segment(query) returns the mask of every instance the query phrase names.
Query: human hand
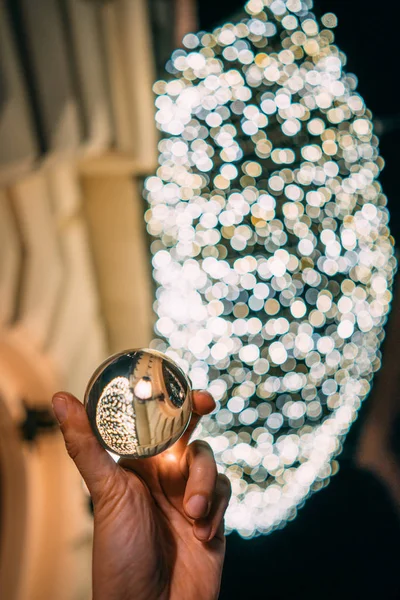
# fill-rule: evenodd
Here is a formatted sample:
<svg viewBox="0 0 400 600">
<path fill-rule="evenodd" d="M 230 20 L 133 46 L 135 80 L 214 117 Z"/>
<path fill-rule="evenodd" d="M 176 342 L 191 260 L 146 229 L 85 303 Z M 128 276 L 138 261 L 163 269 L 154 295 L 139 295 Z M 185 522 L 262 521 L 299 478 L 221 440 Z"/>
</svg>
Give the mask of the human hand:
<svg viewBox="0 0 400 600">
<path fill-rule="evenodd" d="M 93 600 L 213 600 L 218 598 L 225 548 L 224 524 L 223 519 L 231 493 L 228 477 L 218 474 L 211 447 L 201 440 L 188 444 L 190 436 L 201 417 L 214 409 L 215 404 L 209 393 L 193 392 L 193 415 L 188 428 L 180 440 L 170 449 L 155 457 L 140 459 L 121 459 L 117 464 L 99 443 L 92 431 L 84 406 L 73 396 L 62 391 L 53 397 L 53 407 L 60 424 L 68 452 L 81 474 L 91 494 L 94 510 L 93 573 Z"/>
</svg>

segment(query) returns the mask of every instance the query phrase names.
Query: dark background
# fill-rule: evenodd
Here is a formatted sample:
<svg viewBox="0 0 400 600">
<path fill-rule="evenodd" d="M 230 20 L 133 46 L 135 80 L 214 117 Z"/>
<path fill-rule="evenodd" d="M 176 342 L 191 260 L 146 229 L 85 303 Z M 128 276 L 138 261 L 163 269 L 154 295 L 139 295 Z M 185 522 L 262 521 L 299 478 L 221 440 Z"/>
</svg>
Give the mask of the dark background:
<svg viewBox="0 0 400 600">
<path fill-rule="evenodd" d="M 246 598 L 287 599 L 325 598 L 384 599 L 400 598 L 400 527 L 397 510 L 385 486 L 371 473 L 356 467 L 354 455 L 359 435 L 371 407 L 368 399 L 360 412 L 360 417 L 346 440 L 344 451 L 339 459 L 340 469 L 327 488 L 313 495 L 299 512 L 298 517 L 283 529 L 267 536 L 244 540 L 235 533 L 228 536 L 227 557 L 220 600 Z M 339 23 L 335 31 L 336 44 L 347 56 L 346 71 L 354 73 L 359 79 L 358 90 L 373 113 L 376 131 L 380 138 L 380 150 L 386 164 L 380 178 L 391 215 L 391 230 L 398 244 L 400 237 L 400 208 L 398 196 L 400 116 L 399 94 L 400 72 L 399 56 L 400 24 L 399 8 L 396 1 L 340 0 L 314 0 L 314 13 L 319 17 L 328 12 L 336 13 Z M 229 20 L 242 9 L 244 3 L 238 0 L 200 0 L 198 10 L 201 30 L 208 30 Z M 394 452 L 400 432 L 394 420 L 392 436 Z"/>
</svg>

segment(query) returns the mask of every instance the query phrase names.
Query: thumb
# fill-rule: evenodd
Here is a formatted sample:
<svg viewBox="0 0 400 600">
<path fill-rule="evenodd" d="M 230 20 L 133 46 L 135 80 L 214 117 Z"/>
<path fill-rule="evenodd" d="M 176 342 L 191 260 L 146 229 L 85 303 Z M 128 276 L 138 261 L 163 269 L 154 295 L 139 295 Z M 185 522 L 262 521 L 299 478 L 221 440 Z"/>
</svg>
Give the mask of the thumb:
<svg viewBox="0 0 400 600">
<path fill-rule="evenodd" d="M 81 474 L 89 490 L 94 504 L 101 499 L 105 499 L 111 490 L 118 470 L 117 466 L 113 459 L 100 444 L 92 431 L 85 408 L 79 400 L 67 392 L 59 392 L 53 396 L 53 409 L 60 426 L 64 438 L 67 451 Z"/>
</svg>

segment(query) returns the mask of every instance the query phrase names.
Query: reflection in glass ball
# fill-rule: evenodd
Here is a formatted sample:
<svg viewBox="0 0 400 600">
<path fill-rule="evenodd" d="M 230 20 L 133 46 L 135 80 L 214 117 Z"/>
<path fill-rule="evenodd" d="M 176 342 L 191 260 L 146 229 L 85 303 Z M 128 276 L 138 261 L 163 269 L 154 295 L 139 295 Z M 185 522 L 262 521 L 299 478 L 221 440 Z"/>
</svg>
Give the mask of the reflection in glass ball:
<svg viewBox="0 0 400 600">
<path fill-rule="evenodd" d="M 192 407 L 190 385 L 182 370 L 168 357 L 154 350 L 143 349 L 126 351 L 108 358 L 96 371 L 89 382 L 84 401 L 91 425 L 101 444 L 108 450 L 120 456 L 134 458 L 153 456 L 164 451 L 177 441 L 184 432 L 190 420 Z"/>
<path fill-rule="evenodd" d="M 335 16 L 329 12 L 319 23 L 312 12 L 312 0 L 249 0 L 243 16 L 212 31 L 188 34 L 167 65 L 172 78 L 156 83 L 156 121 L 162 133 L 158 171 L 145 181 L 146 223 L 152 239 L 153 273 L 158 287 L 155 308 L 158 318 L 152 347 L 167 353 L 186 370 L 195 388 L 208 388 L 217 402 L 217 411 L 201 420 L 201 437 L 212 445 L 219 468 L 231 479 L 233 494 L 226 516 L 227 531 L 235 529 L 245 537 L 272 531 L 294 517 L 298 507 L 310 493 L 323 487 L 338 468 L 333 458 L 341 452 L 342 442 L 371 386 L 373 375 L 379 368 L 383 327 L 390 307 L 392 278 L 396 265 L 385 197 L 378 180 L 383 164 L 370 113 L 358 92 L 356 76 L 345 72 L 346 57 L 334 43 Z"/>
</svg>

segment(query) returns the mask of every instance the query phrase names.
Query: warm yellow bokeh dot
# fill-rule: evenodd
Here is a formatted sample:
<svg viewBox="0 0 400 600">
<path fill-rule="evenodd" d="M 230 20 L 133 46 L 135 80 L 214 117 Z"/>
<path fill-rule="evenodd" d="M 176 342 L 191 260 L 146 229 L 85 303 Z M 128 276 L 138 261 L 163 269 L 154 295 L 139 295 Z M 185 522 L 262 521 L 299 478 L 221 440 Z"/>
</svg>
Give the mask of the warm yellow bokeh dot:
<svg viewBox="0 0 400 600">
<path fill-rule="evenodd" d="M 264 309 L 267 314 L 271 316 L 275 315 L 279 312 L 280 306 L 278 301 L 274 299 L 268 299 L 264 306 Z"/>
</svg>

